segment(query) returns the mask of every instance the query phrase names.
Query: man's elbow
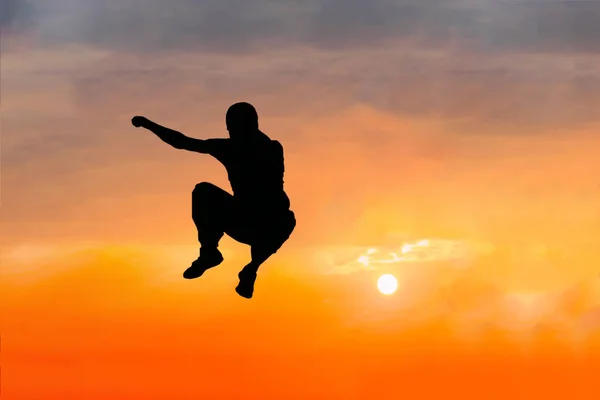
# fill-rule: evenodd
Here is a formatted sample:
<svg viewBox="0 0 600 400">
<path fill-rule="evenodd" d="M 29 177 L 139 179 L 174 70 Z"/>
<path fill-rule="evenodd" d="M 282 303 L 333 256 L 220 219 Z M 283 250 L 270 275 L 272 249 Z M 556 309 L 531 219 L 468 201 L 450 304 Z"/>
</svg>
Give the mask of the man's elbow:
<svg viewBox="0 0 600 400">
<path fill-rule="evenodd" d="M 178 141 L 174 141 L 170 143 L 173 148 L 178 149 L 180 150 L 185 149 L 185 145 L 182 142 Z"/>
</svg>

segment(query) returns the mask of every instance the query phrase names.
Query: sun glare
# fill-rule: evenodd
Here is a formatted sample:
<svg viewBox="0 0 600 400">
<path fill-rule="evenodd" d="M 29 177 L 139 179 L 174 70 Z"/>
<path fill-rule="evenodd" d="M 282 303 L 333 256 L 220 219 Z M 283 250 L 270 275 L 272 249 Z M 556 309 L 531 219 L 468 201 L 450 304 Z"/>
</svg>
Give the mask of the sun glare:
<svg viewBox="0 0 600 400">
<path fill-rule="evenodd" d="M 385 274 L 380 276 L 377 282 L 377 287 L 380 292 L 385 295 L 391 295 L 396 291 L 398 286 L 398 282 L 396 278 L 391 274 Z"/>
</svg>

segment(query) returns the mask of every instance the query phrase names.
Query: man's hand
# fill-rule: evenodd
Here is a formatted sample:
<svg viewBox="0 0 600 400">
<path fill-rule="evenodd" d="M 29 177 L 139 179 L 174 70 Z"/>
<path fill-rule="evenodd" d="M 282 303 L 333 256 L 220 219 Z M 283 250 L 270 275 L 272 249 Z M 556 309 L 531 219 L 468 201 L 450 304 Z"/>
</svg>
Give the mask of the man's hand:
<svg viewBox="0 0 600 400">
<path fill-rule="evenodd" d="M 134 127 L 146 127 L 149 120 L 146 118 L 142 116 L 136 116 L 132 118 L 131 122 Z"/>
</svg>

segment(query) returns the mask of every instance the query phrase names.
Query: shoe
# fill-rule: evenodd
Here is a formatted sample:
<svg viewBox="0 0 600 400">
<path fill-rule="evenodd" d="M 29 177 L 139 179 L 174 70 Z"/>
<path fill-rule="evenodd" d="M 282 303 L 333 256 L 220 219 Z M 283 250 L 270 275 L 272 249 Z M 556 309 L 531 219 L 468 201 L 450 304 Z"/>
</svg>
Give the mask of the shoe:
<svg viewBox="0 0 600 400">
<path fill-rule="evenodd" d="M 235 289 L 238 294 L 242 297 L 249 299 L 253 297 L 254 285 L 258 274 L 251 272 L 245 272 L 243 269 L 238 275 L 239 279 L 239 283 Z"/>
<path fill-rule="evenodd" d="M 218 249 L 204 249 L 200 248 L 200 255 L 183 274 L 183 279 L 193 279 L 201 277 L 205 271 L 211 268 L 218 266 L 224 259 L 221 253 Z"/>
</svg>

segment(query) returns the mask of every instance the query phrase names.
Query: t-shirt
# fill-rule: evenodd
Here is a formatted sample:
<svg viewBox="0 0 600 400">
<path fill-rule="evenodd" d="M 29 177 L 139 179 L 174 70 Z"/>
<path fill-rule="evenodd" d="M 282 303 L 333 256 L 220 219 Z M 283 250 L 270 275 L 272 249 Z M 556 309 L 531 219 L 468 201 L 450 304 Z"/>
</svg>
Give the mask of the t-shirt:
<svg viewBox="0 0 600 400">
<path fill-rule="evenodd" d="M 206 139 L 207 152 L 223 164 L 226 169 L 235 199 L 249 209 L 257 212 L 284 211 L 290 209 L 290 201 L 284 190 L 284 154 L 282 145 L 277 140 L 272 140 L 264 134 L 258 138 L 246 141 L 240 141 L 229 139 Z"/>
</svg>

